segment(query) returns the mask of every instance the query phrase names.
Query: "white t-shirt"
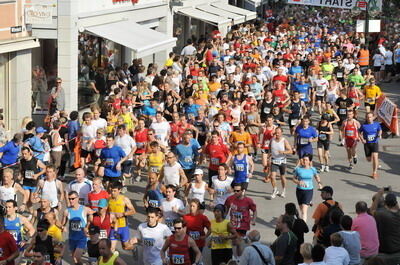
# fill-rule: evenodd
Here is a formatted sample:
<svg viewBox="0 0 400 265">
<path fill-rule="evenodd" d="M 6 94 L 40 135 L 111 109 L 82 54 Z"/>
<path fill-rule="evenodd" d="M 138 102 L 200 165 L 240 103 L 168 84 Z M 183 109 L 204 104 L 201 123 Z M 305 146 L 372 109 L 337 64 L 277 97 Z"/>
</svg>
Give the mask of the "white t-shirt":
<svg viewBox="0 0 400 265">
<path fill-rule="evenodd" d="M 86 179 L 85 178 L 83 182 L 79 182 L 76 180 L 71 181 L 66 188 L 67 192 L 74 191 L 76 191 L 79 195 L 79 200 L 80 204 L 84 205 L 88 205 L 88 196 L 87 196 L 92 190 L 92 186 L 93 184 L 91 180 Z"/>
<path fill-rule="evenodd" d="M 143 261 L 145 265 L 162 265 L 162 259 L 161 261 L 160 251 L 164 243 L 166 238 L 172 234 L 171 230 L 165 224 L 159 223 L 154 227 L 149 227 L 147 223 L 141 223 L 138 228 L 138 238 L 142 241 L 143 245 Z"/>
<path fill-rule="evenodd" d="M 96 137 L 97 129 L 97 127 L 92 123 L 89 125 L 83 124 L 81 128 L 82 138 L 83 139 L 82 144 L 82 149 L 88 151 L 90 151 L 93 149 L 93 146 L 91 146 L 90 150 L 89 149 L 88 142 Z"/>
<path fill-rule="evenodd" d="M 227 74 L 235 73 L 234 72 L 236 68 L 236 65 L 234 64 L 230 65 L 228 63 L 225 67 L 226 73 Z"/>
<path fill-rule="evenodd" d="M 232 181 L 233 181 L 233 178 L 228 176 L 226 180 L 222 181 L 218 179 L 218 176 L 213 176 L 212 179 L 213 186 L 215 191 L 214 203 L 215 205 L 220 204 L 224 204 L 227 198 L 232 194 L 230 190 Z"/>
<path fill-rule="evenodd" d="M 385 65 L 393 65 L 393 52 L 389 50 L 387 50 L 385 56 Z"/>
<path fill-rule="evenodd" d="M 319 96 L 324 96 L 327 89 L 329 83 L 326 79 L 322 78 L 323 79 L 315 79 L 314 82 L 314 86 L 316 90 L 316 95 Z"/>
<path fill-rule="evenodd" d="M 382 66 L 383 62 L 384 64 L 384 59 L 382 55 L 380 54 L 375 54 L 372 59 L 373 59 L 373 63 L 374 67 L 377 67 Z"/>
<path fill-rule="evenodd" d="M 115 138 L 115 145 L 121 147 L 127 156 L 131 151 L 136 145 L 136 144 L 134 140 L 130 135 L 126 134 L 121 137 L 118 134 Z M 132 160 L 132 158 L 129 159 Z"/>
<path fill-rule="evenodd" d="M 179 186 L 180 184 L 180 176 L 179 172 L 182 167 L 178 162 L 175 162 L 175 164 L 171 166 L 168 163 L 164 164 L 163 170 L 164 174 L 164 180 L 163 178 L 164 184 L 165 185 L 169 185 L 171 184 L 175 186 Z"/>
<path fill-rule="evenodd" d="M 155 135 L 156 139 L 160 140 L 163 145 L 167 145 L 168 144 L 167 140 L 168 141 L 167 137 L 170 130 L 170 126 L 168 122 L 167 121 L 157 122 L 156 121 L 152 123 L 150 127 L 151 128 L 155 130 Z"/>
<path fill-rule="evenodd" d="M 102 118 L 97 119 L 99 120 L 94 120 L 93 118 L 92 123 L 92 124 L 96 126 L 97 129 L 105 129 L 107 126 L 107 121 L 104 119 Z"/>
<path fill-rule="evenodd" d="M 328 265 L 348 265 L 350 261 L 349 255 L 347 251 L 347 250 L 342 247 L 329 246 L 325 251 L 324 262 Z"/>
<path fill-rule="evenodd" d="M 172 232 L 173 230 L 173 222 L 174 220 L 179 218 L 180 216 L 179 214 L 173 211 L 172 212 L 172 207 L 176 207 L 178 211 L 179 210 L 184 210 L 185 208 L 183 203 L 180 199 L 176 198 L 173 198 L 170 202 L 169 200 L 168 202 L 166 198 L 164 199 L 163 199 L 161 203 L 161 207 L 163 214 L 165 224 L 169 227 Z"/>
</svg>

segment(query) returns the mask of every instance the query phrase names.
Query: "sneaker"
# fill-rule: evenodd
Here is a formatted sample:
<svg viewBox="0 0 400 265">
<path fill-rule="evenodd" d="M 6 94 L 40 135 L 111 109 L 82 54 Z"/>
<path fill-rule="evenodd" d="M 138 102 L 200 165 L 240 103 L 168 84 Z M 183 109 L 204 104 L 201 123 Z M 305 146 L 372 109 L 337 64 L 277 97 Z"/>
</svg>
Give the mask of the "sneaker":
<svg viewBox="0 0 400 265">
<path fill-rule="evenodd" d="M 286 197 L 285 193 L 285 189 L 282 189 L 284 190 L 280 193 L 280 197 L 285 198 Z"/>
<path fill-rule="evenodd" d="M 329 166 L 327 164 L 325 167 L 325 172 L 329 172 Z"/>
<path fill-rule="evenodd" d="M 141 177 L 139 176 L 138 175 L 135 179 L 136 182 L 140 182 L 141 181 Z"/>
<path fill-rule="evenodd" d="M 311 111 L 312 112 L 314 112 L 314 108 L 312 106 Z"/>
<path fill-rule="evenodd" d="M 325 165 L 321 165 L 321 167 L 320 172 L 324 172 L 325 170 Z"/>
<path fill-rule="evenodd" d="M 272 199 L 274 199 L 279 193 L 276 187 L 273 191 L 272 195 L 271 196 Z"/>
<path fill-rule="evenodd" d="M 356 164 L 357 164 L 358 160 L 357 157 L 353 157 L 353 163 Z"/>
<path fill-rule="evenodd" d="M 353 163 L 350 163 L 349 166 L 349 170 L 352 170 L 353 168 Z"/>
</svg>

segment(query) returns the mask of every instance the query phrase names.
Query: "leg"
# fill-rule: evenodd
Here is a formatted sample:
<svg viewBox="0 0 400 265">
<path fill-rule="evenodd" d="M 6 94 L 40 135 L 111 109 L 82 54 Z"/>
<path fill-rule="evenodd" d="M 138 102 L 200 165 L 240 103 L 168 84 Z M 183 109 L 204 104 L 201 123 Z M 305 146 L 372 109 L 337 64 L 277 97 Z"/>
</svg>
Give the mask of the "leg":
<svg viewBox="0 0 400 265">
<path fill-rule="evenodd" d="M 83 249 L 79 248 L 78 248 L 74 250 L 73 254 L 73 258 L 74 262 L 76 265 L 80 265 L 83 264 L 82 259 Z"/>
<path fill-rule="evenodd" d="M 379 164 L 378 153 L 379 152 L 373 152 L 372 155 L 372 160 L 373 172 L 374 176 L 377 176 L 377 172 Z"/>
<path fill-rule="evenodd" d="M 319 161 L 321 165 L 324 165 L 324 161 L 323 150 L 322 148 L 317 148 L 318 155 Z"/>
<path fill-rule="evenodd" d="M 306 223 L 307 221 L 307 217 L 308 205 L 304 204 L 301 204 L 300 207 L 300 212 L 301 216 L 300 214 L 301 219 L 303 219 Z"/>
</svg>

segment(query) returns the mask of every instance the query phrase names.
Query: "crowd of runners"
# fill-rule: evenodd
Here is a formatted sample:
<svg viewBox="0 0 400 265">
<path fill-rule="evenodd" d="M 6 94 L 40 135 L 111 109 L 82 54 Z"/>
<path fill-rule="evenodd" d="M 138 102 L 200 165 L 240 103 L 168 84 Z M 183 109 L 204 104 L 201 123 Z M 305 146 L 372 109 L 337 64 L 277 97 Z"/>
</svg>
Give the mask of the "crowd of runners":
<svg viewBox="0 0 400 265">
<path fill-rule="evenodd" d="M 211 265 L 232 264 L 329 264 L 400 264 L 400 217 L 395 194 L 382 189 L 375 195 L 373 206 L 361 201 L 354 206 L 358 217 L 352 218 L 344 213 L 341 204 L 333 199 L 334 187 L 325 186 L 320 175 L 331 170 L 331 160 L 336 160 L 329 152 L 331 143 L 340 144 L 347 153 L 349 174 L 357 169 L 356 145 L 363 145 L 366 159 L 371 162 L 371 178 L 379 178 L 379 140 L 390 132 L 374 115 L 376 101 L 382 94 L 379 83 L 395 81 L 400 73 L 400 42 L 392 46 L 383 36 L 369 43 L 363 33 L 356 33 L 345 20 L 350 11 L 319 9 L 295 6 L 287 8 L 266 21 L 238 26 L 222 38 L 215 34 L 209 38 L 189 39 L 181 53 L 171 53 L 164 66 L 152 64 L 145 67 L 139 58 L 118 68 L 108 60 L 98 67 L 89 84 L 95 94 L 96 103 L 80 117 L 78 111 L 64 112 L 65 101 L 61 78 L 57 79 L 50 101 L 50 114 L 46 119 L 46 126 L 39 127 L 32 120 L 24 119 L 22 131 L 1 147 L 2 182 L 0 188 L 1 211 L 4 218 L 0 218 L 0 264 L 32 262 L 37 265 L 62 263 L 63 257 L 70 256 L 75 264 L 136 264 L 139 249 L 145 265 L 178 264 L 202 264 L 204 247 L 211 249 Z M 286 198 L 286 174 L 292 174 L 296 192 L 297 204 L 286 202 L 284 215 L 278 216 L 276 233 L 278 237 L 270 247 L 260 243 L 260 232 L 251 229 L 257 218 L 257 205 L 245 192 L 254 177 L 255 164 L 262 164 L 266 195 L 272 200 L 278 196 Z M 143 204 L 148 220 L 137 227 L 130 226 L 128 218 L 135 218 L 136 208 L 125 194 L 126 187 L 147 183 L 143 196 Z M 318 204 L 312 215 L 314 238 L 313 242 L 304 243 L 304 235 L 309 229 L 307 225 L 309 206 L 320 201 L 312 195 L 318 187 L 323 203 Z M 119 241 L 123 250 L 131 250 L 134 256 L 127 261 L 119 257 Z M 287 171 L 287 157 L 297 157 L 294 171 Z M 74 175 L 74 180 L 65 179 L 66 173 Z M 81 63 L 87 67 L 86 57 L 81 56 Z"/>
</svg>

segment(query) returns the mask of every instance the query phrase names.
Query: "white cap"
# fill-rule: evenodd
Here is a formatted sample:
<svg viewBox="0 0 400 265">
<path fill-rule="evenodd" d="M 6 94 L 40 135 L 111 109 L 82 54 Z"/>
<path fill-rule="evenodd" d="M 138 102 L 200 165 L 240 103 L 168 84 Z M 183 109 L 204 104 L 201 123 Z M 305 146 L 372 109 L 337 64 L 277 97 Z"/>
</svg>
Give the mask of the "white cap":
<svg viewBox="0 0 400 265">
<path fill-rule="evenodd" d="M 194 175 L 200 175 L 201 174 L 202 175 L 203 174 L 203 170 L 201 169 L 197 169 L 194 171 Z"/>
</svg>

